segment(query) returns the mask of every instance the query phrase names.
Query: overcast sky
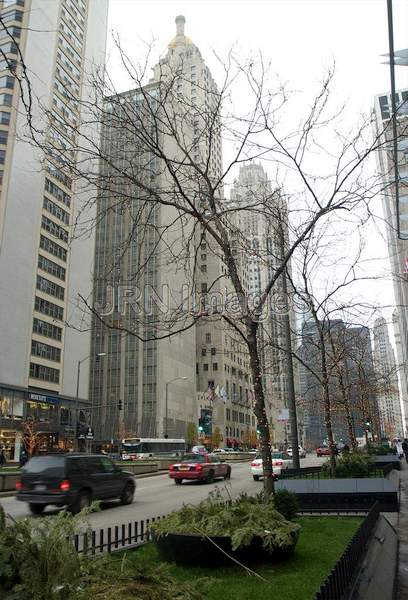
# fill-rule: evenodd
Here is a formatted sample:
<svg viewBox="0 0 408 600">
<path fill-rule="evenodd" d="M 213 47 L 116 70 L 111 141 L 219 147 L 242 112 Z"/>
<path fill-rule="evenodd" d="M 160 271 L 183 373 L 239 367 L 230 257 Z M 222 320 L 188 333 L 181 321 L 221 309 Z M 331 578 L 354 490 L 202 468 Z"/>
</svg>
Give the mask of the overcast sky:
<svg viewBox="0 0 408 600">
<path fill-rule="evenodd" d="M 224 56 L 233 45 L 243 57 L 259 51 L 272 62 L 274 71 L 294 89 L 307 92 L 320 81 L 326 68 L 336 60 L 335 94 L 339 102 L 346 101 L 349 120 L 371 110 L 374 95 L 389 91 L 389 66 L 380 63 L 386 59 L 380 56 L 388 52 L 387 4 L 385 0 L 143 0 L 110 0 L 110 29 L 119 34 L 123 48 L 133 59 L 142 58 L 146 51 L 144 44 L 156 40 L 151 62 L 152 66 L 166 52 L 168 43 L 175 34 L 175 16 L 182 13 L 186 18 L 185 32 L 199 48 L 204 59 L 217 79 L 218 67 L 212 51 Z M 408 48 L 408 0 L 394 0 L 394 32 L 396 49 Z M 374 296 L 385 304 L 394 303 L 391 282 L 366 286 L 371 300 Z M 385 242 L 373 230 L 371 242 L 377 256 L 386 255 Z M 408 67 L 396 67 L 397 88 L 408 87 Z M 112 51 L 108 49 L 108 63 L 114 64 Z M 391 311 L 385 311 L 385 315 L 388 319 Z M 379 203 L 376 210 L 381 210 Z"/>
</svg>

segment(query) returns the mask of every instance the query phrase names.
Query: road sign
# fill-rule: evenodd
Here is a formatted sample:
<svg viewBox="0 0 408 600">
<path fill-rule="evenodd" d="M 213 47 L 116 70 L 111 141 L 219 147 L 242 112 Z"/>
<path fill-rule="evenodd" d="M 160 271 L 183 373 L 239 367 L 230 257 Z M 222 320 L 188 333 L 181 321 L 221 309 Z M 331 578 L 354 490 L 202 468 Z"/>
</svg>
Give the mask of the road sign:
<svg viewBox="0 0 408 600">
<path fill-rule="evenodd" d="M 287 422 L 289 419 L 289 409 L 285 408 L 281 408 L 283 409 L 278 409 L 277 421 L 282 422 Z"/>
<path fill-rule="evenodd" d="M 94 431 L 92 427 L 88 427 L 87 430 L 85 437 L 85 438 L 89 440 L 93 440 L 94 438 Z"/>
</svg>

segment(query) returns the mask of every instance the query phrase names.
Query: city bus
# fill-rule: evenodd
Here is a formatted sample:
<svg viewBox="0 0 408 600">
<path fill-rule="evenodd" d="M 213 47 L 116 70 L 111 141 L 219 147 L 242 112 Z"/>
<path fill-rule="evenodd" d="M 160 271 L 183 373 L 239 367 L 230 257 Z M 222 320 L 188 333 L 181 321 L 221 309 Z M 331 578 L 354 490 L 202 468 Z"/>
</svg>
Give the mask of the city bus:
<svg viewBox="0 0 408 600">
<path fill-rule="evenodd" d="M 164 438 L 160 439 L 156 438 L 127 438 L 122 439 L 121 448 L 121 452 L 122 460 L 133 460 L 152 457 L 153 456 L 162 456 L 166 455 L 173 456 L 177 456 L 183 454 L 186 449 L 186 444 L 185 439 L 169 439 Z"/>
</svg>

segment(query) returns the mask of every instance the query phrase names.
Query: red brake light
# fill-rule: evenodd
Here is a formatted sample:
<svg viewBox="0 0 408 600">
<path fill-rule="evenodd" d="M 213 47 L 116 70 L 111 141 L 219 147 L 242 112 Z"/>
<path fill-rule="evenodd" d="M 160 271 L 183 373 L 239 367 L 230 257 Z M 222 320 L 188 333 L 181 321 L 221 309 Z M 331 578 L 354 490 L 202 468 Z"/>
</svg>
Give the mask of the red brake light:
<svg viewBox="0 0 408 600">
<path fill-rule="evenodd" d="M 282 460 L 276 460 L 275 463 L 276 466 L 282 466 L 283 462 Z"/>
<path fill-rule="evenodd" d="M 170 471 L 174 471 L 175 468 L 174 465 L 170 465 L 169 468 Z"/>
<path fill-rule="evenodd" d="M 63 480 L 60 484 L 60 486 L 59 486 L 62 491 L 68 491 L 70 488 L 70 482 L 67 480 Z"/>
<path fill-rule="evenodd" d="M 17 481 L 15 485 L 16 490 L 21 490 L 23 487 L 23 485 L 21 481 Z"/>
<path fill-rule="evenodd" d="M 255 467 L 258 466 L 256 461 L 251 463 L 251 467 Z"/>
</svg>

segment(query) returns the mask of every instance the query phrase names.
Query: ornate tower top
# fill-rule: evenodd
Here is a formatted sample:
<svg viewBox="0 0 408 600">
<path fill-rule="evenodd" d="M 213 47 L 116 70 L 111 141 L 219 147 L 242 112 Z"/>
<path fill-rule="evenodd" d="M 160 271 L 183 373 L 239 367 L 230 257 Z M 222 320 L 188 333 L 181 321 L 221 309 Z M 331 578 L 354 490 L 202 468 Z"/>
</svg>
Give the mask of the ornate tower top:
<svg viewBox="0 0 408 600">
<path fill-rule="evenodd" d="M 176 28 L 176 35 L 169 44 L 169 48 L 173 49 L 177 46 L 188 45 L 192 45 L 193 43 L 191 39 L 186 36 L 185 37 L 184 28 L 186 20 L 183 15 L 179 15 L 175 18 Z"/>
</svg>

